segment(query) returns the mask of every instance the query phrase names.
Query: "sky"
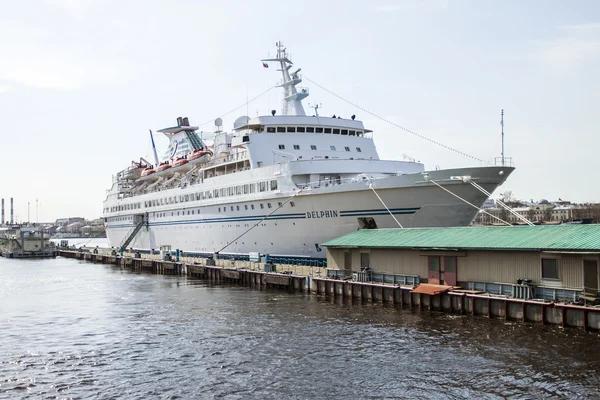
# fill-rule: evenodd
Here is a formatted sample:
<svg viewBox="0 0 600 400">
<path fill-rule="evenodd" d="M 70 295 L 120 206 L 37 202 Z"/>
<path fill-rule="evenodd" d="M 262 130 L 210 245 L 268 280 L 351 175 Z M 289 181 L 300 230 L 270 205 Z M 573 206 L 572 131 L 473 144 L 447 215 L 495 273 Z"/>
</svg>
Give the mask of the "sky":
<svg viewBox="0 0 600 400">
<path fill-rule="evenodd" d="M 106 192 L 114 174 L 141 156 L 151 157 L 149 131 L 174 125 L 178 116 L 188 116 L 191 123 L 211 132 L 215 118 L 222 116 L 227 130 L 238 116 L 264 114 L 281 106 L 281 92 L 274 88 L 246 106 L 246 101 L 270 89 L 280 77 L 275 68 L 263 69 L 260 59 L 275 55 L 275 42 L 282 41 L 305 77 L 302 85 L 311 91 L 304 104 L 321 104 L 321 115 L 357 116 L 373 133 L 381 159 L 415 158 L 429 169 L 483 165 L 477 158 L 491 163 L 501 153 L 500 110 L 505 112 L 505 155 L 513 159 L 517 169 L 494 195 L 510 190 L 516 198 L 600 202 L 600 190 L 596 174 L 600 169 L 600 1 L 517 0 L 497 1 L 461 0 L 279 1 L 123 0 L 0 0 L 0 148 L 4 170 L 1 175 L 0 198 L 15 198 L 15 213 L 18 221 L 50 221 L 67 216 L 100 217 Z M 475 157 L 470 158 L 423 140 L 378 118 L 372 114 Z M 156 137 L 160 154 L 166 146 L 167 139 Z"/>
</svg>

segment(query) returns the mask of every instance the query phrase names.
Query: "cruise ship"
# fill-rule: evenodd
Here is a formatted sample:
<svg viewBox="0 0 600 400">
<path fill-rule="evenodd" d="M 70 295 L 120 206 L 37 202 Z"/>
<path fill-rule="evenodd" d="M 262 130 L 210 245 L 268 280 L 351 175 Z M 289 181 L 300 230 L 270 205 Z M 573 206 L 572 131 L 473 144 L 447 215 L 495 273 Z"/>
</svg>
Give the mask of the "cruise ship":
<svg viewBox="0 0 600 400">
<path fill-rule="evenodd" d="M 154 163 L 141 159 L 115 175 L 104 202 L 103 213 L 109 244 L 118 248 L 155 249 L 166 246 L 186 252 L 241 257 L 254 253 L 269 254 L 275 257 L 325 258 L 321 243 L 358 229 L 465 226 L 470 224 L 481 206 L 493 191 L 506 180 L 515 168 L 506 165 L 426 170 L 423 164 L 410 160 L 380 160 L 370 129 L 353 116 L 349 118 L 319 115 L 317 107 L 307 116 L 302 102 L 309 94 L 308 89 L 298 86 L 302 81 L 299 68 L 295 70 L 284 46 L 278 42 L 276 57 L 262 60 L 263 64 L 274 63 L 283 76 L 278 86 L 283 90 L 282 111 L 252 118 L 244 116 L 236 120 L 231 131 L 226 131 L 220 118 L 215 121 L 214 132 L 202 132 L 186 118 L 178 117 L 176 126 L 158 130 L 170 140 L 162 160 L 154 150 Z"/>
</svg>

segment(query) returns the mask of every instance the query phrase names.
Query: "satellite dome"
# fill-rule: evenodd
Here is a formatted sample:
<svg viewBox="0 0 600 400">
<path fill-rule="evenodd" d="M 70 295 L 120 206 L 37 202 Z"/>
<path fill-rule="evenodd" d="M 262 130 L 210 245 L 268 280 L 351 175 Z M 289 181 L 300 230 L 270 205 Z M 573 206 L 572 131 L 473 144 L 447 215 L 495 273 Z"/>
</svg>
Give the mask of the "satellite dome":
<svg viewBox="0 0 600 400">
<path fill-rule="evenodd" d="M 541 205 L 543 204 L 544 205 L 550 204 L 548 200 L 544 199 L 542 199 L 537 203 Z"/>
</svg>

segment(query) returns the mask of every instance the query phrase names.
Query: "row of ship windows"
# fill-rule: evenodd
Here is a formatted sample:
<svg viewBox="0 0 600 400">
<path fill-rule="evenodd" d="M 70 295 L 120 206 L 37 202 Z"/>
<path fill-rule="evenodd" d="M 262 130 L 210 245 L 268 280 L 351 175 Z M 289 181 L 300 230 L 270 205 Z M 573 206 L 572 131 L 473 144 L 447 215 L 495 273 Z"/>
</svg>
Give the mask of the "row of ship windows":
<svg viewBox="0 0 600 400">
<path fill-rule="evenodd" d="M 171 216 L 175 216 L 186 215 L 200 215 L 200 210 L 191 209 L 193 210 L 187 210 L 174 212 L 170 212 L 170 217 Z M 230 211 L 241 211 L 243 206 L 243 210 L 255 210 L 255 204 L 245 204 L 242 206 L 238 205 L 234 206 L 229 206 Z M 134 218 L 131 216 L 124 217 L 117 217 L 109 218 L 109 222 L 125 221 L 129 221 Z M 263 203 L 259 203 L 258 205 L 261 210 L 266 208 L 268 209 L 272 209 L 272 205 L 269 201 L 266 205 Z M 169 213 L 165 212 L 159 213 L 153 213 L 153 216 L 157 218 L 162 218 L 166 217 Z M 227 212 L 228 208 L 226 205 L 222 207 L 218 207 L 218 212 Z M 295 207 L 295 204 L 292 200 L 290 203 L 290 207 Z M 283 202 L 278 202 L 278 206 L 281 207 L 283 206 Z"/>
<path fill-rule="evenodd" d="M 355 136 L 359 136 L 363 134 L 363 131 L 350 130 L 346 129 L 333 128 L 313 127 L 267 127 L 267 133 L 282 133 L 289 132 L 293 133 L 297 132 L 304 133 L 316 133 L 337 134 Z"/>
<path fill-rule="evenodd" d="M 142 205 L 146 208 L 154 207 L 162 205 L 175 204 L 197 200 L 195 201 L 246 194 L 250 194 L 258 192 L 274 191 L 278 189 L 277 180 L 269 180 L 256 183 L 233 186 L 189 194 L 169 197 L 158 199 L 145 201 Z M 118 206 L 110 207 L 110 212 L 127 211 L 141 208 L 141 203 L 134 203 Z"/>
<path fill-rule="evenodd" d="M 285 150 L 285 145 L 283 144 L 279 144 L 278 146 L 280 150 Z M 300 145 L 293 145 L 293 149 L 296 150 L 300 150 Z M 315 145 L 310 145 L 311 150 L 317 150 L 317 146 Z M 332 145 L 330 148 L 331 151 L 336 151 L 336 147 Z M 350 152 L 350 147 L 346 146 L 345 148 L 344 146 L 345 151 Z M 362 152 L 361 148 L 360 147 L 356 147 L 356 151 L 358 152 Z"/>
</svg>

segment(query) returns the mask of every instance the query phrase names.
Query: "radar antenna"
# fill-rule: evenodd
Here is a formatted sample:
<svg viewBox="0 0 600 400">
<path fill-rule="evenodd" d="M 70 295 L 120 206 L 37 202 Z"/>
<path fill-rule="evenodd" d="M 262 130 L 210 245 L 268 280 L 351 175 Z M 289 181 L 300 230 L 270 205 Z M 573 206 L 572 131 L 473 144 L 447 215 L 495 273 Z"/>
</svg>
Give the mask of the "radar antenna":
<svg viewBox="0 0 600 400">
<path fill-rule="evenodd" d="M 318 109 L 321 108 L 322 108 L 322 104 L 317 104 L 311 105 L 309 102 L 309 107 L 314 109 L 315 111 L 315 116 L 318 117 L 319 117 Z"/>
</svg>

